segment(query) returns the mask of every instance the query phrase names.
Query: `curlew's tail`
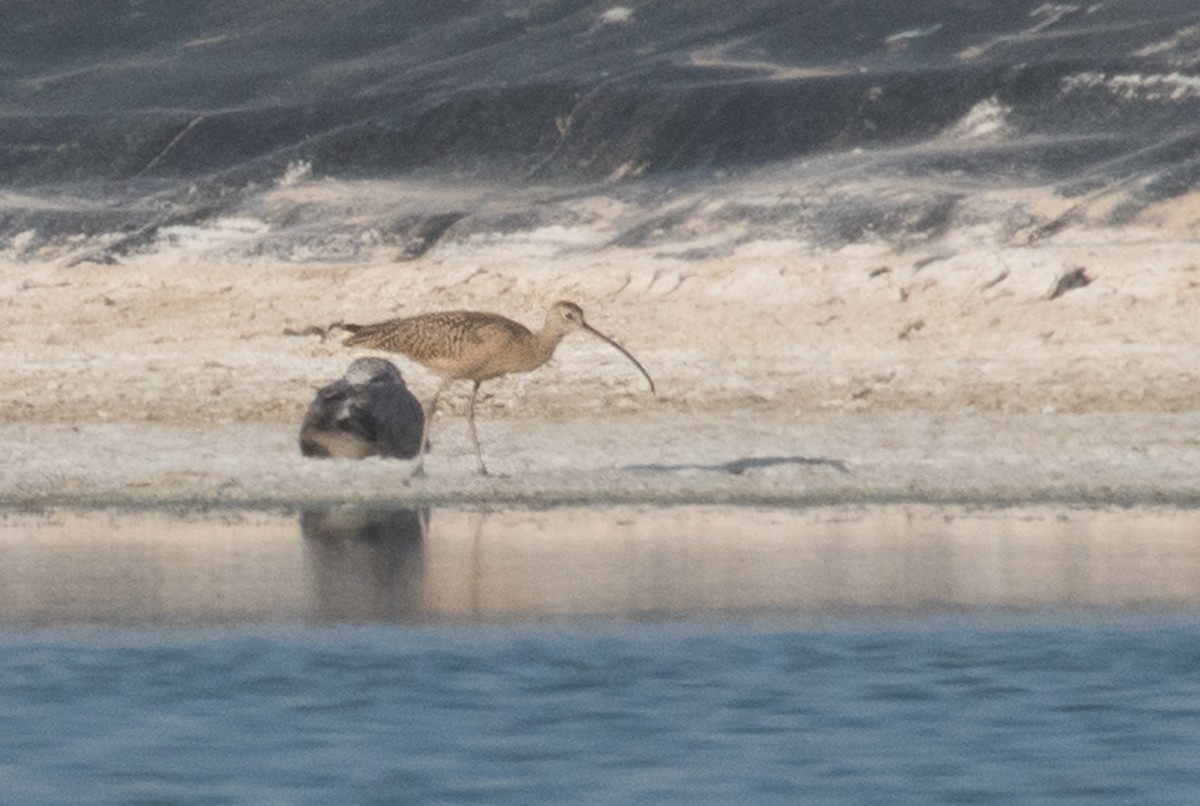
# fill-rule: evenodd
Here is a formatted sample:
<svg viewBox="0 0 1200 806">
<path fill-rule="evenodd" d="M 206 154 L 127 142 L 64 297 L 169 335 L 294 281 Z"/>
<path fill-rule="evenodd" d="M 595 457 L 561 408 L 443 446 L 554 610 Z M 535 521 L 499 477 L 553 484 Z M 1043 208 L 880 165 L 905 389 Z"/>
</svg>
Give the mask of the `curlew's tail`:
<svg viewBox="0 0 1200 806">
<path fill-rule="evenodd" d="M 358 343 L 365 336 L 362 332 L 367 326 L 349 323 L 339 322 L 336 327 L 350 334 L 342 340 L 343 345 L 352 346 Z"/>
<path fill-rule="evenodd" d="M 343 324 L 342 328 L 350 334 L 342 343 L 346 346 L 355 346 L 401 353 L 412 356 L 411 350 L 414 349 L 414 338 L 421 336 L 421 325 L 429 317 L 392 319 L 365 325 Z M 423 360 L 418 356 L 417 360 Z"/>
</svg>

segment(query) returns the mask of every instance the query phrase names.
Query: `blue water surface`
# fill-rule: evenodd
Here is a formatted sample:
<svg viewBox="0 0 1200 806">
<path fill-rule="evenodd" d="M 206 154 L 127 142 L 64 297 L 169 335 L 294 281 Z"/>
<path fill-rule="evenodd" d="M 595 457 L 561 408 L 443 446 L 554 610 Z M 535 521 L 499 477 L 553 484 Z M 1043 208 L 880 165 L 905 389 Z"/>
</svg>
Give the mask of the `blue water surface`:
<svg viewBox="0 0 1200 806">
<path fill-rule="evenodd" d="M 1200 619 L 1187 615 L 976 613 L 965 616 L 839 618 L 799 623 L 767 620 L 645 624 L 610 622 L 445 626 L 255 626 L 210 630 L 54 630 L 6 633 L 0 640 L 0 769 L 5 803 L 171 804 L 494 803 L 1191 803 L 1200 802 Z"/>
</svg>

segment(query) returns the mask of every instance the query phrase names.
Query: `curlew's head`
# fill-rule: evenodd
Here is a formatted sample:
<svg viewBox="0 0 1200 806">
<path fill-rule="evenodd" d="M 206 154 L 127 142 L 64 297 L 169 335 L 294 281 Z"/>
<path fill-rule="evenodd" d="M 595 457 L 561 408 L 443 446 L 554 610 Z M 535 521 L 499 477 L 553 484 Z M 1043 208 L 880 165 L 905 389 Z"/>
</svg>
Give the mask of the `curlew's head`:
<svg viewBox="0 0 1200 806">
<path fill-rule="evenodd" d="M 547 314 L 542 333 L 552 334 L 556 339 L 574 331 L 582 330 L 604 341 L 616 349 L 632 363 L 648 381 L 652 394 L 656 394 L 654 382 L 642 365 L 629 352 L 613 339 L 597 330 L 586 322 L 583 311 L 579 305 L 568 301 L 558 301 L 552 305 Z"/>
<path fill-rule="evenodd" d="M 587 328 L 582 308 L 573 302 L 565 301 L 558 301 L 552 305 L 547 314 L 543 329 L 558 334 L 565 335 L 574 331 Z"/>
</svg>

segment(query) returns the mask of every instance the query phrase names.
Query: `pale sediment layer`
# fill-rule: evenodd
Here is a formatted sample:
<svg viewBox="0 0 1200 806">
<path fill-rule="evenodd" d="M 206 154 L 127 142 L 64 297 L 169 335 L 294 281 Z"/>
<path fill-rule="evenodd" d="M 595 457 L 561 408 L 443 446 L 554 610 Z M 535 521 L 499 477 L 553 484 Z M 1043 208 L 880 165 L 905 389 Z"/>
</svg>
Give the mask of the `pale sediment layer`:
<svg viewBox="0 0 1200 806">
<path fill-rule="evenodd" d="M 310 460 L 298 456 L 293 428 L 269 424 L 179 426 L 152 424 L 12 424 L 0 426 L 0 442 L 10 459 L 0 471 L 0 507 L 89 506 L 206 508 L 228 506 L 300 508 L 315 505 L 356 504 L 379 506 L 418 504 L 467 506 L 709 503 L 787 506 L 913 502 L 991 505 L 1058 503 L 1065 505 L 1200 505 L 1200 413 L 1029 414 L 905 412 L 829 413 L 796 418 L 742 414 L 660 414 L 498 421 L 482 429 L 493 473 L 485 478 L 476 475 L 470 446 L 459 421 L 444 429 L 423 478 L 411 478 L 411 463 L 397 460 Z"/>
</svg>

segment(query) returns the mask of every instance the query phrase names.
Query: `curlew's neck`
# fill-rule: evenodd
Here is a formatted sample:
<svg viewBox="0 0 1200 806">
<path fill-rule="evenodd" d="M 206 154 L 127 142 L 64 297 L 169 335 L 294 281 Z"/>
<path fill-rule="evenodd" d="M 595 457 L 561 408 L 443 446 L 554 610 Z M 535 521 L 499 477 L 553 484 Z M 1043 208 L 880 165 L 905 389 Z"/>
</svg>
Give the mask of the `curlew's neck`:
<svg viewBox="0 0 1200 806">
<path fill-rule="evenodd" d="M 532 358 L 536 360 L 538 367 L 548 361 L 552 356 L 559 344 L 568 332 L 562 328 L 548 323 L 540 331 L 535 334 L 531 346 Z"/>
</svg>

